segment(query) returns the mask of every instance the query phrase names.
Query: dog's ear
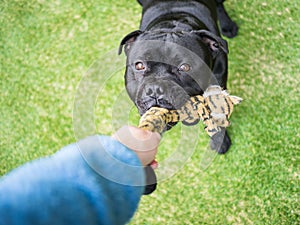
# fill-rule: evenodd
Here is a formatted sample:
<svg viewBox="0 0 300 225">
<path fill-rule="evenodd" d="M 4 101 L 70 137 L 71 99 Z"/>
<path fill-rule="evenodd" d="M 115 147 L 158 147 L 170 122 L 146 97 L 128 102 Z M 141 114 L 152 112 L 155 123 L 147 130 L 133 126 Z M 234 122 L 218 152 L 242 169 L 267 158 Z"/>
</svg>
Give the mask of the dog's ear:
<svg viewBox="0 0 300 225">
<path fill-rule="evenodd" d="M 130 43 L 134 42 L 138 36 L 143 32 L 139 30 L 135 30 L 137 31 L 134 31 L 126 35 L 122 40 L 120 44 L 118 54 L 120 55 L 122 52 L 123 46 L 126 45 L 125 47 L 125 49 L 126 47 L 125 52 L 130 49 Z"/>
<path fill-rule="evenodd" d="M 193 33 L 195 33 L 200 36 L 201 40 L 206 44 L 207 44 L 209 48 L 213 53 L 215 56 L 220 50 L 222 51 L 227 54 L 228 54 L 229 50 L 228 49 L 227 41 L 226 41 L 220 37 L 206 30 L 199 30 L 197 31 L 193 31 Z"/>
</svg>

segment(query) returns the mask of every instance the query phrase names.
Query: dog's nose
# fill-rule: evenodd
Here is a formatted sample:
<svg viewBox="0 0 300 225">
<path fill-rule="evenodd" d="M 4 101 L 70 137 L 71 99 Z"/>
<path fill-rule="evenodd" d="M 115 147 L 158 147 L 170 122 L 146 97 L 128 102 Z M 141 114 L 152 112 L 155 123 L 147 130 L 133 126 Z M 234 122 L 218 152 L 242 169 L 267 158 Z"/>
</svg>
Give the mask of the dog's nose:
<svg viewBox="0 0 300 225">
<path fill-rule="evenodd" d="M 146 88 L 146 92 L 145 92 L 147 96 L 155 98 L 157 98 L 163 95 L 164 93 L 164 91 L 162 87 L 156 84 L 150 84 L 152 85 L 148 85 Z"/>
</svg>

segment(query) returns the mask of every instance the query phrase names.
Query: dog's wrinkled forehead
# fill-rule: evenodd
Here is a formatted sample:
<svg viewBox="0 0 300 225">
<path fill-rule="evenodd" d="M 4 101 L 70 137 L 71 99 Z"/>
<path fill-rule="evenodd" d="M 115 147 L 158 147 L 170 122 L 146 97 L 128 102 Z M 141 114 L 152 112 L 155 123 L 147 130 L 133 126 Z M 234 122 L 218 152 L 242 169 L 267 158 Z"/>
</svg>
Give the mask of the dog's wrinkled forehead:
<svg viewBox="0 0 300 225">
<path fill-rule="evenodd" d="M 204 61 L 207 54 L 203 49 L 208 49 L 202 42 L 196 42 L 195 38 L 190 37 L 186 34 L 176 33 L 148 33 L 148 32 L 139 36 L 135 42 L 130 44 L 128 53 L 128 63 L 134 63 L 139 60 L 148 61 L 160 62 L 176 66 L 181 63 L 186 62 L 193 64 L 198 63 Z"/>
<path fill-rule="evenodd" d="M 168 31 L 164 30 L 150 31 L 143 31 L 137 30 L 130 33 L 124 37 L 120 44 L 119 50 L 119 54 L 121 54 L 123 46 L 130 64 L 134 60 L 143 60 L 163 61 L 171 59 L 176 61 L 170 62 L 168 64 L 177 64 L 177 59 L 191 60 L 196 58 L 198 62 L 205 62 L 207 66 L 211 68 L 216 57 L 220 54 L 228 54 L 227 42 L 218 36 L 206 30 L 201 30 L 186 32 L 188 31 Z"/>
<path fill-rule="evenodd" d="M 179 31 L 174 30 L 164 29 L 160 29 L 156 31 L 146 31 L 142 33 L 139 37 L 140 39 L 145 40 L 159 40 L 164 41 L 175 42 L 175 43 L 180 41 L 180 39 L 185 39 L 192 35 L 192 33 L 178 30 Z"/>
</svg>

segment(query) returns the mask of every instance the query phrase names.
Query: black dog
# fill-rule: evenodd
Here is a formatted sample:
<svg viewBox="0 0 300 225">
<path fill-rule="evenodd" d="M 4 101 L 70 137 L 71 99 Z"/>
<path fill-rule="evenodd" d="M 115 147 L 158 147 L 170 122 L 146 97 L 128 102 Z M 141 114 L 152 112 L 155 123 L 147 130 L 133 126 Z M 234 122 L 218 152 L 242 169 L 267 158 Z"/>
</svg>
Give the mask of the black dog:
<svg viewBox="0 0 300 225">
<path fill-rule="evenodd" d="M 127 58 L 127 63 L 125 76 L 126 88 L 130 97 L 137 107 L 141 115 L 145 113 L 151 107 L 156 106 L 171 109 L 177 109 L 182 106 L 187 99 L 191 96 L 202 94 L 207 87 L 212 84 L 220 85 L 224 89 L 226 89 L 227 76 L 227 52 L 228 54 L 227 42 L 221 38 L 217 23 L 219 18 L 222 34 L 228 37 L 233 37 L 237 34 L 238 28 L 236 24 L 230 19 L 224 8 L 223 4 L 224 0 L 209 0 L 187 1 L 165 0 L 161 1 L 157 0 L 138 0 L 143 7 L 143 11 L 140 29 L 129 34 L 122 40 L 119 53 L 121 53 L 123 45 Z M 220 134 L 214 135 L 211 139 L 211 148 L 217 150 L 219 154 L 226 153 L 230 146 L 231 142 L 227 132 L 223 130 Z M 175 124 L 168 124 L 166 130 L 171 128 Z"/>
</svg>

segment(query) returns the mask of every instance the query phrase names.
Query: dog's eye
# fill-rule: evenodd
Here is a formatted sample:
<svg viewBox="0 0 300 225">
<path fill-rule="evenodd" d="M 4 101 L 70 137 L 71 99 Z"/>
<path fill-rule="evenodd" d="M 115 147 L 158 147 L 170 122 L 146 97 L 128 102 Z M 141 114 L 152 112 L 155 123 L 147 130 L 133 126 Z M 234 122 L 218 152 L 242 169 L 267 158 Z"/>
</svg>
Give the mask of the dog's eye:
<svg viewBox="0 0 300 225">
<path fill-rule="evenodd" d="M 135 69 L 141 71 L 141 70 L 145 70 L 146 67 L 144 63 L 140 61 L 139 61 L 135 63 Z"/>
<path fill-rule="evenodd" d="M 186 72 L 190 71 L 191 67 L 189 64 L 185 63 L 184 63 L 180 65 L 178 69 L 180 70 L 178 71 Z"/>
</svg>

